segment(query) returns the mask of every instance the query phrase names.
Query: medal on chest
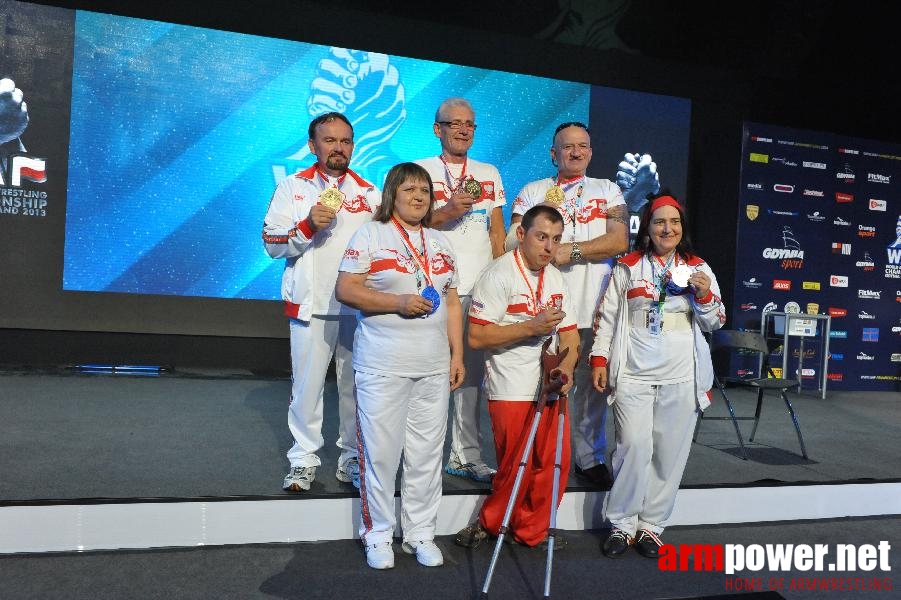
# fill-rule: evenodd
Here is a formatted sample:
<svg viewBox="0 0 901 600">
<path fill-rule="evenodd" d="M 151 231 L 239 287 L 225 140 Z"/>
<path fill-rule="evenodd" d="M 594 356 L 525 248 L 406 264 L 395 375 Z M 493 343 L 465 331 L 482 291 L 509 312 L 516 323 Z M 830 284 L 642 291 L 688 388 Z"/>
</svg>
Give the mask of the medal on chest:
<svg viewBox="0 0 901 600">
<path fill-rule="evenodd" d="M 555 207 L 561 207 L 565 201 L 565 194 L 562 188 L 558 185 L 555 185 L 548 189 L 545 195 L 545 202 Z"/>
<path fill-rule="evenodd" d="M 335 187 L 328 187 L 320 193 L 318 201 L 321 204 L 336 211 L 343 205 L 345 197 L 341 191 Z"/>
<path fill-rule="evenodd" d="M 483 188 L 481 183 L 477 180 L 470 176 L 463 185 L 464 191 L 471 195 L 474 199 L 478 199 L 481 197 Z"/>
</svg>

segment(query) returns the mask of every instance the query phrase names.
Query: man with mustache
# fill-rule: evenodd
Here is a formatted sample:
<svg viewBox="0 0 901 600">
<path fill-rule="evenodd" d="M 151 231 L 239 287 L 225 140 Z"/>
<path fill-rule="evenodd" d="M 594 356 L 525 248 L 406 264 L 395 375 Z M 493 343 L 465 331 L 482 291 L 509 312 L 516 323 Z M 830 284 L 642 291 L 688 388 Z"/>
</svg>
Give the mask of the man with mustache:
<svg viewBox="0 0 901 600">
<path fill-rule="evenodd" d="M 505 233 L 503 211 L 505 195 L 499 171 L 492 165 L 468 158 L 476 133 L 475 113 L 470 103 L 464 98 L 455 97 L 444 100 L 437 109 L 433 130 L 441 145 L 441 155 L 415 161 L 427 170 L 433 183 L 435 198 L 431 226 L 442 231 L 450 241 L 457 259 L 459 279 L 458 291 L 465 315 L 469 310 L 472 289 L 480 272 L 495 258 L 503 254 Z M 482 398 L 481 385 L 485 371 L 483 352 L 467 348 L 464 356 L 466 375 L 464 383 L 452 393 L 453 418 L 451 432 L 451 448 L 445 472 L 487 483 L 494 476 L 495 470 L 486 464 L 481 455 L 480 407 Z M 464 323 L 464 339 L 469 325 Z"/>
<path fill-rule="evenodd" d="M 362 224 L 370 222 L 381 201 L 381 191 L 348 168 L 355 144 L 352 125 L 343 114 L 332 112 L 315 117 L 308 128 L 310 150 L 317 158 L 316 164 L 281 181 L 274 193 L 264 222 L 263 241 L 269 256 L 286 259 L 282 285 L 285 314 L 289 318 L 292 367 L 292 389 L 287 421 L 295 443 L 287 454 L 291 467 L 283 483 L 283 490 L 296 492 L 309 490 L 321 462 L 317 454 L 324 442 L 322 434 L 324 380 L 334 354 L 337 379 L 339 410 L 339 432 L 337 444 L 341 450 L 336 476 L 339 481 L 359 486 L 359 467 L 357 446 L 352 349 L 356 320 L 355 311 L 338 303 L 334 291 L 340 262 L 351 236 Z"/>
<path fill-rule="evenodd" d="M 576 319 L 582 343 L 581 359 L 575 372 L 574 389 L 570 396 L 572 401 L 573 445 L 575 473 L 600 489 L 611 489 L 612 478 L 605 464 L 606 446 L 605 426 L 607 403 L 594 389 L 587 359 L 592 345 L 594 312 L 607 287 L 615 256 L 628 250 L 628 212 L 621 190 L 612 181 L 587 177 L 586 172 L 592 156 L 591 140 L 587 126 L 578 122 L 565 122 L 556 128 L 550 153 L 552 162 L 557 169 L 555 176 L 528 183 L 518 194 L 512 209 L 512 230 L 529 208 L 542 203 L 551 204 L 560 212 L 564 223 L 562 241 L 556 249 L 553 264 L 558 267 L 573 298 Z"/>
</svg>

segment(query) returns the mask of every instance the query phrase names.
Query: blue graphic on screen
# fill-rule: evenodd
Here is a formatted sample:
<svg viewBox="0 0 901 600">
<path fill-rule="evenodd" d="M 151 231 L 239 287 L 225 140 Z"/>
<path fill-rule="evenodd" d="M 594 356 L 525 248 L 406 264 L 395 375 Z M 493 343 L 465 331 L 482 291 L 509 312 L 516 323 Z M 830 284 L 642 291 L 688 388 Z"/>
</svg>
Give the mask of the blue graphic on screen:
<svg viewBox="0 0 901 600">
<path fill-rule="evenodd" d="M 500 168 L 510 199 L 525 183 L 553 171 L 546 156 L 554 127 L 563 120 L 588 120 L 589 85 L 386 55 L 79 11 L 76 23 L 71 140 L 63 287 L 67 290 L 278 300 L 283 263 L 267 257 L 260 242 L 262 221 L 277 180 L 315 162 L 307 149 L 307 125 L 313 116 L 335 108 L 349 115 L 355 127 L 356 146 L 351 168 L 380 186 L 388 169 L 396 163 L 438 154 L 440 146 L 432 131 L 435 110 L 444 97 L 465 95 L 476 108 L 479 131 L 470 155 Z"/>
</svg>

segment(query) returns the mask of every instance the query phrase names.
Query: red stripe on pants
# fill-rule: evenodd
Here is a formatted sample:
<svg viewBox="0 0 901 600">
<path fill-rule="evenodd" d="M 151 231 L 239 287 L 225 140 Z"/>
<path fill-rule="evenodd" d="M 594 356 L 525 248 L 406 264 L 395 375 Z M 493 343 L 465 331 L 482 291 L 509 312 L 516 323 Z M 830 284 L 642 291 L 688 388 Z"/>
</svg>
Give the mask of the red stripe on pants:
<svg viewBox="0 0 901 600">
<path fill-rule="evenodd" d="M 531 453 L 527 460 L 517 501 L 512 512 L 509 527 L 516 540 L 530 546 L 535 546 L 546 538 L 549 526 L 556 446 L 558 431 L 558 401 L 544 408 Z M 480 522 L 487 530 L 496 535 L 500 529 L 535 413 L 535 402 L 492 400 L 488 402 L 499 469 L 493 480 L 493 491 L 486 499 L 480 512 Z M 567 413 L 564 424 L 561 470 L 557 503 L 561 501 L 567 484 L 570 467 L 570 427 Z"/>
</svg>

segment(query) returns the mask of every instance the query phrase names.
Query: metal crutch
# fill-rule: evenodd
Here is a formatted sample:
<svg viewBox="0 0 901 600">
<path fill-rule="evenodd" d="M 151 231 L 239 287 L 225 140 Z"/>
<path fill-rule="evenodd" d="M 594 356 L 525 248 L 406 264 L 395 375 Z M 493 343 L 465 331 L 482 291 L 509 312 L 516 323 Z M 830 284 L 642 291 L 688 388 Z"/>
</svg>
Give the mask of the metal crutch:
<svg viewBox="0 0 901 600">
<path fill-rule="evenodd" d="M 545 575 L 544 597 L 550 597 L 550 592 L 552 565 L 556 533 L 557 513 L 559 486 L 562 469 L 562 459 L 565 421 L 567 406 L 567 394 L 561 394 L 558 400 L 558 422 L 557 442 L 556 446 L 551 510 L 548 534 L 548 546 Z"/>
<path fill-rule="evenodd" d="M 548 402 L 548 396 L 557 396 L 561 387 L 566 383 L 565 378 L 559 377 L 560 373 L 556 368 L 568 353 L 568 347 L 559 355 L 549 354 L 547 351 L 550 345 L 550 339 L 544 343 L 542 354 L 542 376 L 539 382 L 538 398 L 528 437 L 518 468 L 512 491 L 507 505 L 486 577 L 482 590 L 482 595 L 487 595 L 504 538 L 508 531 L 509 523 L 522 481 L 529 456 L 531 452 L 542 413 Z M 553 372 L 557 374 L 556 380 L 552 376 Z"/>
</svg>

